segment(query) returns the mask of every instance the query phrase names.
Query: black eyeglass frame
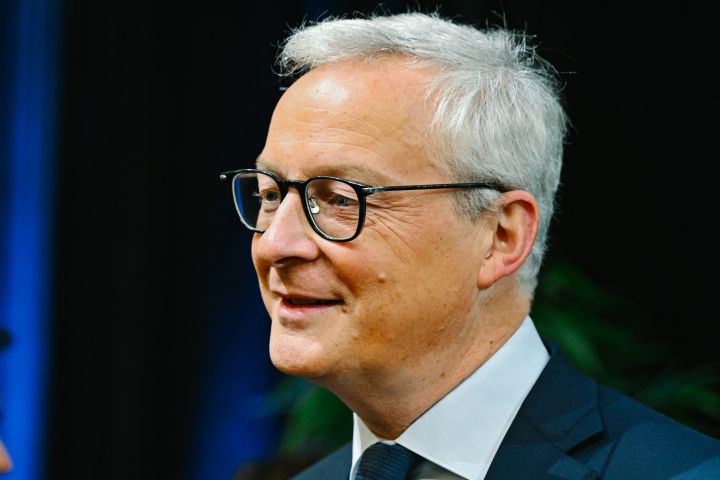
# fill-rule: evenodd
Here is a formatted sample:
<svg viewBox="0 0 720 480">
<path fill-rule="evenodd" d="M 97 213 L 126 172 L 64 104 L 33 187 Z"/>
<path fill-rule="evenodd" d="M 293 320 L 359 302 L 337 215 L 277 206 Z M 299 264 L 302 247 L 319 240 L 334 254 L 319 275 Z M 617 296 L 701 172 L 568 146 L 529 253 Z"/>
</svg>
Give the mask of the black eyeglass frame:
<svg viewBox="0 0 720 480">
<path fill-rule="evenodd" d="M 493 183 L 463 183 L 373 187 L 357 182 L 342 178 L 329 176 L 316 176 L 305 181 L 282 179 L 272 172 L 258 169 L 241 169 L 222 173 L 219 178 L 227 184 L 237 213 L 243 225 L 253 232 L 264 233 L 265 231 L 250 226 L 245 220 L 240 212 L 238 202 L 232 185 L 236 175 L 257 173 L 266 175 L 274 179 L 280 189 L 280 204 L 284 200 L 290 187 L 295 188 L 301 195 L 303 210 L 313 230 L 324 239 L 336 242 L 347 242 L 356 239 L 363 229 L 366 216 L 366 197 L 378 192 L 465 188 L 484 188 L 494 190 L 503 193 L 510 191 L 501 185 Z M 307 194 L 307 188 L 311 182 L 322 179 L 333 180 L 349 185 L 358 196 L 359 208 L 358 226 L 356 232 L 350 237 L 341 239 L 327 235 L 319 228 L 312 215 L 309 208 Z"/>
</svg>

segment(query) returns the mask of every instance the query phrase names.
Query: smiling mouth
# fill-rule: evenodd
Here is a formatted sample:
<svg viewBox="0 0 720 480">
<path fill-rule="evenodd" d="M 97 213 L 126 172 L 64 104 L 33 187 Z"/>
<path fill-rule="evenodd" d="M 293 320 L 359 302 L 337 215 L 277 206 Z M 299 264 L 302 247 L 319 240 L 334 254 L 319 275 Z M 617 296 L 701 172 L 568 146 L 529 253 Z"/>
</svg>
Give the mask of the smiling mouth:
<svg viewBox="0 0 720 480">
<path fill-rule="evenodd" d="M 312 305 L 329 305 L 343 303 L 339 300 L 326 300 L 314 299 L 292 298 L 284 298 L 285 302 L 291 305 L 297 306 Z"/>
</svg>

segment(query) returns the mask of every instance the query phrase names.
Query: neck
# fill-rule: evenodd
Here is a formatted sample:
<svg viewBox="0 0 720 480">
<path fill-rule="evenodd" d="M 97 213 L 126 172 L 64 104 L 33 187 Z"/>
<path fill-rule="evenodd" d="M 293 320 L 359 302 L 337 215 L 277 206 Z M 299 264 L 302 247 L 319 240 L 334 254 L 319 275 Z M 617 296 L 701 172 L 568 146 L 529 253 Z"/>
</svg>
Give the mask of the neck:
<svg viewBox="0 0 720 480">
<path fill-rule="evenodd" d="M 527 296 L 518 291 L 514 283 L 505 278 L 494 285 L 478 297 L 477 305 L 485 308 L 475 308 L 471 317 L 460 323 L 462 327 L 452 333 L 451 341 L 442 343 L 437 347 L 418 354 L 422 357 L 408 362 L 409 366 L 401 371 L 371 372 L 360 378 L 325 378 L 312 380 L 335 393 L 379 437 L 390 440 L 396 439 L 425 412 L 483 364 L 512 336 L 529 312 L 530 302 Z"/>
</svg>

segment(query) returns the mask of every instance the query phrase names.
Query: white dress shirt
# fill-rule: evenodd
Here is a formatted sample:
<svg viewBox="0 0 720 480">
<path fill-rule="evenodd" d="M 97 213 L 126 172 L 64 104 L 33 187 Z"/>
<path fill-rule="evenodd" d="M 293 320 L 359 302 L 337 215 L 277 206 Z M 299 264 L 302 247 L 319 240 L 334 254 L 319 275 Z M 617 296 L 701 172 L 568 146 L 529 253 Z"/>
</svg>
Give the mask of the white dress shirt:
<svg viewBox="0 0 720 480">
<path fill-rule="evenodd" d="M 401 435 L 394 441 L 380 439 L 354 414 L 354 424 L 350 480 L 354 480 L 361 455 L 369 447 L 375 443 L 399 444 L 423 457 L 423 461 L 411 472 L 410 480 L 483 480 L 494 457 L 506 433 L 524 400 L 549 360 L 549 355 L 538 334 L 531 319 L 527 317 L 518 329 L 496 353 L 462 382 L 421 416 Z"/>
</svg>

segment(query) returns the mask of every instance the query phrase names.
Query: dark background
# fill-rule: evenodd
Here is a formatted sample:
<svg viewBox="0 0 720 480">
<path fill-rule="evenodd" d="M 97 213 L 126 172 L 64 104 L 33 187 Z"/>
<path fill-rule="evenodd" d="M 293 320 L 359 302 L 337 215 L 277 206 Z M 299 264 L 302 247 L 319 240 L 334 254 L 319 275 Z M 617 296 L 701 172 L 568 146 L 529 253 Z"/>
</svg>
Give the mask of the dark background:
<svg viewBox="0 0 720 480">
<path fill-rule="evenodd" d="M 278 378 L 266 355 L 269 323 L 261 305 L 249 256 L 250 234 L 241 228 L 217 176 L 222 171 L 250 166 L 262 148 L 272 109 L 281 94 L 272 67 L 278 43 L 291 26 L 324 13 L 372 12 L 376 3 L 358 1 L 170 2 L 139 0 L 68 0 L 64 2 L 56 231 L 52 368 L 48 479 L 230 478 L 234 466 L 272 454 L 280 424 L 262 400 Z M 670 2 L 627 3 L 517 0 L 497 1 L 447 0 L 440 12 L 462 23 L 504 23 L 537 36 L 539 52 L 562 72 L 567 108 L 574 125 L 567 149 L 550 256 L 565 258 L 605 286 L 648 308 L 656 320 L 655 335 L 675 342 L 678 364 L 691 365 L 717 361 L 716 312 L 717 231 L 715 57 L 710 28 L 702 24 L 711 14 Z M 407 8 L 403 2 L 389 2 L 386 8 L 399 13 Z M 433 11 L 436 3 L 420 1 L 414 8 Z"/>
</svg>

